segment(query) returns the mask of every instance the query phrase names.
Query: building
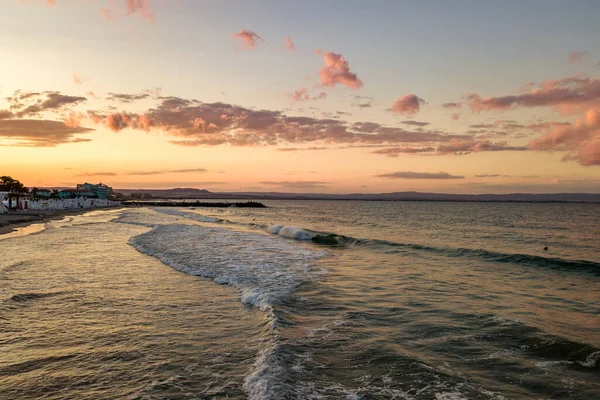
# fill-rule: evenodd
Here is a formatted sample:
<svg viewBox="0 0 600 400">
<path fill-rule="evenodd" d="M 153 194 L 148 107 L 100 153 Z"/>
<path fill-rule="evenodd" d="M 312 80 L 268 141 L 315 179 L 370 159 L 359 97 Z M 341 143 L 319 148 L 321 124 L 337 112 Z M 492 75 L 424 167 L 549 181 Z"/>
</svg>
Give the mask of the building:
<svg viewBox="0 0 600 400">
<path fill-rule="evenodd" d="M 36 197 L 43 198 L 50 198 L 52 194 L 52 193 L 50 190 L 46 189 L 38 189 L 32 194 Z"/>
<path fill-rule="evenodd" d="M 95 193 L 89 190 L 77 189 L 66 189 L 64 190 L 60 190 L 58 193 L 58 197 L 61 198 L 73 198 L 82 197 L 91 198 L 95 198 L 97 197 Z"/>
<path fill-rule="evenodd" d="M 101 183 L 97 184 L 91 184 L 87 183 L 77 185 L 77 190 L 84 190 L 93 192 L 95 197 L 102 199 L 106 199 L 110 198 L 113 193 L 112 187 L 106 185 Z"/>
</svg>

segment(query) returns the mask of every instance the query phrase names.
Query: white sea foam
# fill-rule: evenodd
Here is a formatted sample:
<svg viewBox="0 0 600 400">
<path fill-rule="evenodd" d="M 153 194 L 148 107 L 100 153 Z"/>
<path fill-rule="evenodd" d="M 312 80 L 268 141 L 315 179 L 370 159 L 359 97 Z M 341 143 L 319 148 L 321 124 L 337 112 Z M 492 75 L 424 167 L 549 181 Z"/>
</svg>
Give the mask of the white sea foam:
<svg viewBox="0 0 600 400">
<path fill-rule="evenodd" d="M 598 361 L 600 361 L 600 351 L 591 354 L 587 357 L 585 361 L 581 362 L 580 361 L 580 365 L 585 366 L 583 367 L 593 368 L 596 366 Z"/>
<path fill-rule="evenodd" d="M 315 234 L 297 227 L 289 226 L 277 225 L 273 225 L 266 229 L 269 233 L 280 236 L 297 240 L 307 241 L 312 239 L 315 235 Z"/>
<path fill-rule="evenodd" d="M 151 208 L 154 212 L 186 218 L 200 222 L 209 222 L 216 223 L 223 222 L 223 220 L 219 218 L 202 215 L 194 212 L 185 211 L 175 208 L 155 208 Z"/>
<path fill-rule="evenodd" d="M 311 261 L 324 254 L 301 247 L 272 237 L 220 228 L 214 228 L 195 225 L 170 224 L 156 226 L 152 231 L 132 238 L 129 242 L 140 251 L 153 256 L 176 269 L 189 274 L 211 278 L 217 283 L 233 285 L 241 291 L 241 299 L 244 303 L 265 310 L 289 296 L 298 284 L 309 277 Z"/>
<path fill-rule="evenodd" d="M 170 222 L 166 224 L 152 224 L 152 213 L 132 218 L 126 215 L 122 217 L 124 221 L 154 226 L 152 230 L 130 239 L 130 244 L 141 252 L 155 257 L 171 267 L 188 274 L 210 278 L 216 283 L 232 285 L 240 291 L 240 299 L 244 304 L 256 307 L 266 312 L 270 320 L 271 331 L 268 335 L 265 347 L 258 356 L 249 375 L 245 378 L 243 387 L 250 399 L 277 399 L 288 390 L 286 380 L 286 354 L 276 332 L 278 326 L 273 307 L 288 298 L 300 283 L 312 278 L 311 262 L 326 254 L 308 249 L 275 237 L 257 233 L 242 232 L 220 227 L 211 227 L 194 224 L 185 224 Z M 179 214 L 168 212 L 170 219 Z"/>
</svg>

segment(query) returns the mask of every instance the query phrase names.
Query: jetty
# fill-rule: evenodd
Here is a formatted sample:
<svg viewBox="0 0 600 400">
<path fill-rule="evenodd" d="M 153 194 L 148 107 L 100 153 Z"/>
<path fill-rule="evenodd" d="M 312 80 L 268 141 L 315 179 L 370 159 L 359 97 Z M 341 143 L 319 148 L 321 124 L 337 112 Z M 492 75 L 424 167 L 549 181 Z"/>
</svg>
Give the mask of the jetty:
<svg viewBox="0 0 600 400">
<path fill-rule="evenodd" d="M 211 202 L 189 201 L 176 201 L 162 200 L 158 201 L 138 200 L 127 200 L 120 203 L 124 206 L 137 206 L 141 207 L 145 206 L 160 207 L 189 207 L 212 208 L 228 208 L 232 207 L 237 208 L 267 208 L 267 206 L 259 202 L 252 201 L 242 202 Z"/>
</svg>

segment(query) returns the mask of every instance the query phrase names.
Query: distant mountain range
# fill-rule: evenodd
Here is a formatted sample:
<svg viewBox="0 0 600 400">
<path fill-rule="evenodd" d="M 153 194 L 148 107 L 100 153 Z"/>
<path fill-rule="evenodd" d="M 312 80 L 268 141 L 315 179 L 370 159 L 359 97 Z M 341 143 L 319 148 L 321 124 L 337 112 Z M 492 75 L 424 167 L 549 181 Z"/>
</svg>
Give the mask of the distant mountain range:
<svg viewBox="0 0 600 400">
<path fill-rule="evenodd" d="M 560 193 L 538 194 L 519 193 L 507 194 L 453 194 L 410 192 L 399 192 L 372 194 L 355 193 L 345 194 L 299 193 L 259 192 L 211 192 L 205 189 L 183 188 L 165 189 L 167 190 L 149 189 L 118 189 L 114 191 L 128 195 L 137 195 L 150 194 L 153 198 L 172 199 L 252 199 L 275 200 L 369 200 L 374 201 L 378 200 L 393 201 L 442 201 L 465 202 L 587 202 L 600 203 L 600 194 L 578 193 Z"/>
</svg>

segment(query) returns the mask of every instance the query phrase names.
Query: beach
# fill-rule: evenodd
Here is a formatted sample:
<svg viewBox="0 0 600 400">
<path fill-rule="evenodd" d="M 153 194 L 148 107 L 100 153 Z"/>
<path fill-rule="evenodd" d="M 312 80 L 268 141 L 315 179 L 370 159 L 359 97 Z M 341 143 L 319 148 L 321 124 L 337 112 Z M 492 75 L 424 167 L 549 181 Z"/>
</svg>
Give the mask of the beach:
<svg viewBox="0 0 600 400">
<path fill-rule="evenodd" d="M 27 212 L 19 211 L 6 214 L 0 214 L 0 235 L 8 234 L 14 231 L 18 228 L 23 228 L 35 223 L 43 223 L 54 220 L 60 219 L 66 216 L 73 215 L 78 215 L 95 210 L 91 209 L 66 209 L 62 210 L 41 211 Z"/>
</svg>

